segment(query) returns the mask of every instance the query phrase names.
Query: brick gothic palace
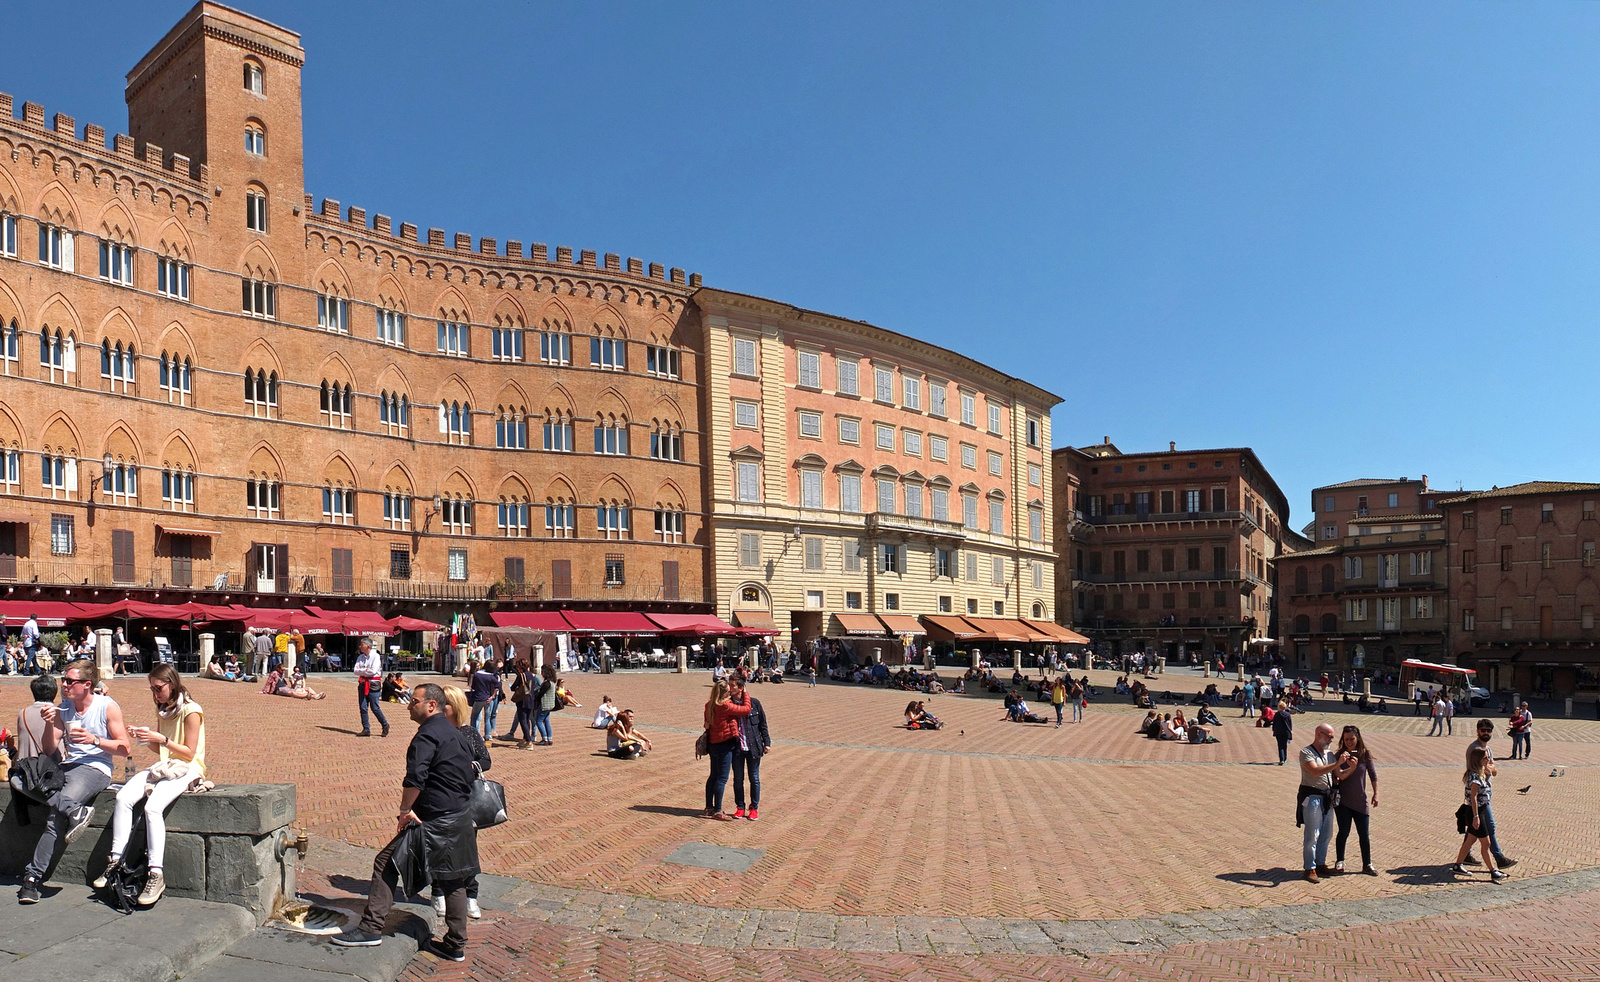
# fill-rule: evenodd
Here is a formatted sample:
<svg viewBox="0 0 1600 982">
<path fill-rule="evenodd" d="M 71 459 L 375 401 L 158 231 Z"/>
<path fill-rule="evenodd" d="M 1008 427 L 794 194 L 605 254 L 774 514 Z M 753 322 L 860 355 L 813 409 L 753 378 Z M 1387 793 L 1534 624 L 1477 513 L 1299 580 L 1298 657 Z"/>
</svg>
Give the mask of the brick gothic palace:
<svg viewBox="0 0 1600 982">
<path fill-rule="evenodd" d="M 127 74 L 130 136 L 106 131 L 0 95 L 0 580 L 12 599 L 194 599 L 380 606 L 387 613 L 441 600 L 468 609 L 489 598 L 519 606 L 707 612 L 826 634 L 831 612 L 970 613 L 1055 620 L 1048 419 L 1057 397 L 953 353 L 887 330 L 701 288 L 699 276 L 609 254 L 424 230 L 304 191 L 300 72 L 306 56 L 298 35 L 224 6 L 201 2 Z"/>
</svg>

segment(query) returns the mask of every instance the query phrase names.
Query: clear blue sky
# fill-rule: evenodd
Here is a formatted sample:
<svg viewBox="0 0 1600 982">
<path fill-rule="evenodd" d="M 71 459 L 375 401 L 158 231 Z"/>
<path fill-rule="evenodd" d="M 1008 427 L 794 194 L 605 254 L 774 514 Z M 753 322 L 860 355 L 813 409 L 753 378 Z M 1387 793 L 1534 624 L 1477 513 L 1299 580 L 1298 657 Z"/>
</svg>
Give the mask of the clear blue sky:
<svg viewBox="0 0 1600 982">
<path fill-rule="evenodd" d="M 303 35 L 308 190 L 421 226 L 621 253 L 701 272 L 709 284 L 873 322 L 971 355 L 1061 394 L 1054 442 L 1083 445 L 1107 435 L 1125 449 L 1251 445 L 1290 496 L 1294 527 L 1306 522 L 1312 485 L 1364 476 L 1429 475 L 1435 487 L 1484 487 L 1537 478 L 1600 480 L 1592 422 L 1599 345 L 1600 7 L 1594 4 L 1126 3 L 1082 4 L 366 4 L 257 0 L 247 9 Z M 123 75 L 189 6 L 188 2 L 94 3 L 8 5 L 0 13 L 0 89 L 112 129 L 124 127 Z"/>
</svg>

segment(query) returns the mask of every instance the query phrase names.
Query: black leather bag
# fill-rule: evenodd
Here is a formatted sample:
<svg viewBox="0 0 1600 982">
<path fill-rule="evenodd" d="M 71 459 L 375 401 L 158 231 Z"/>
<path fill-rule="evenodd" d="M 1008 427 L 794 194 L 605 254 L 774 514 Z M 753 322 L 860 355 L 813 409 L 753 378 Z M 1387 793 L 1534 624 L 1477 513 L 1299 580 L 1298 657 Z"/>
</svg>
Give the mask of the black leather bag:
<svg viewBox="0 0 1600 982">
<path fill-rule="evenodd" d="M 65 779 L 64 772 L 55 758 L 46 754 L 21 759 L 12 765 L 9 781 L 14 792 L 36 802 L 45 803 L 64 787 Z"/>
<path fill-rule="evenodd" d="M 475 827 L 481 830 L 501 824 L 508 820 L 505 792 L 502 784 L 482 777 L 481 773 L 474 781 L 469 803 L 469 808 Z"/>
</svg>

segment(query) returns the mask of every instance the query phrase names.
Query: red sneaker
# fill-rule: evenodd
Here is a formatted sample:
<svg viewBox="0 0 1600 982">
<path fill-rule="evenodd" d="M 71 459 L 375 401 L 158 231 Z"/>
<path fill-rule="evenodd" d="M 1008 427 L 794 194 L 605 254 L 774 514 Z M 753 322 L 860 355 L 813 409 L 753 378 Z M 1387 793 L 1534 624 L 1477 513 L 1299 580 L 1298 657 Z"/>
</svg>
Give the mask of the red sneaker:
<svg viewBox="0 0 1600 982">
<path fill-rule="evenodd" d="M 746 811 L 742 808 L 738 808 L 733 814 L 733 818 L 744 818 L 746 815 Z"/>
<path fill-rule="evenodd" d="M 757 809 L 752 806 L 745 817 L 749 820 L 754 821 L 758 819 Z"/>
</svg>

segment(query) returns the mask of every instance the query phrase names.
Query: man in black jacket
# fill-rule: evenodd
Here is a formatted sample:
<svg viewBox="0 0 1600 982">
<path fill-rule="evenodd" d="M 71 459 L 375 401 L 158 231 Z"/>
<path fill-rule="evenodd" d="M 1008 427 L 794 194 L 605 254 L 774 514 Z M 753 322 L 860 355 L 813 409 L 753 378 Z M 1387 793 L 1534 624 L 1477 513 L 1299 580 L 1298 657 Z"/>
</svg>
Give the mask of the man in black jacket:
<svg viewBox="0 0 1600 982">
<path fill-rule="evenodd" d="M 479 871 L 475 827 L 468 807 L 474 779 L 472 749 L 465 735 L 452 724 L 444 712 L 445 700 L 441 687 L 430 683 L 416 687 L 408 713 L 420 726 L 409 746 L 396 835 L 375 859 L 367 906 L 359 924 L 330 939 L 339 946 L 379 946 L 383 929 L 392 906 L 396 884 L 404 877 L 407 892 L 414 895 L 431 881 L 435 894 L 446 895 L 446 935 L 433 949 L 440 957 L 459 962 L 465 959 L 467 912 L 466 886 Z"/>
<path fill-rule="evenodd" d="M 761 794 L 760 765 L 762 758 L 772 749 L 766 716 L 759 700 L 747 694 L 742 683 L 734 682 L 730 684 L 730 696 L 738 701 L 741 696 L 748 699 L 751 707 L 749 715 L 740 719 L 738 744 L 735 748 L 732 767 L 734 792 L 736 807 L 734 818 L 743 817 L 753 821 L 757 820 Z M 745 774 L 749 776 L 750 790 L 749 809 L 745 808 Z"/>
</svg>

